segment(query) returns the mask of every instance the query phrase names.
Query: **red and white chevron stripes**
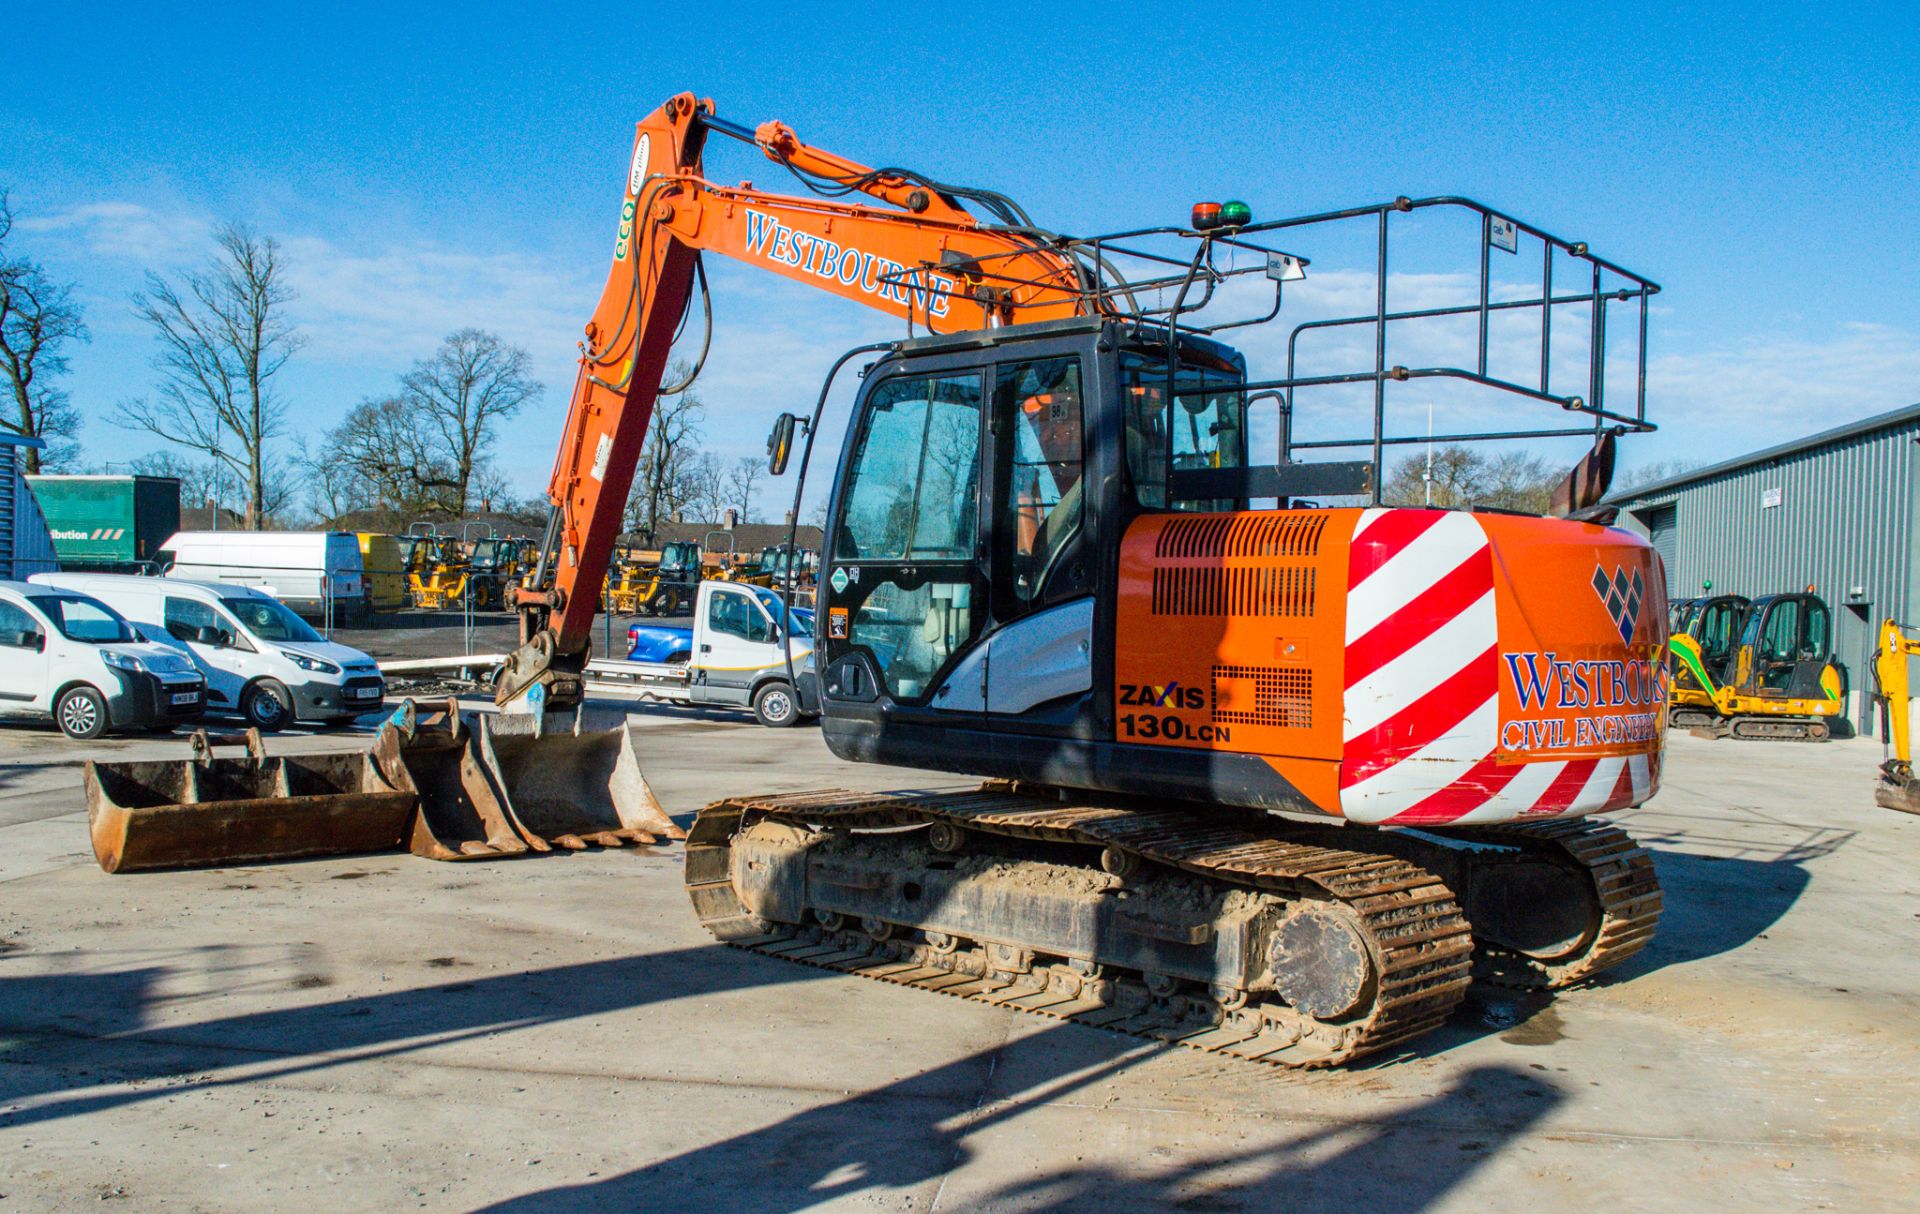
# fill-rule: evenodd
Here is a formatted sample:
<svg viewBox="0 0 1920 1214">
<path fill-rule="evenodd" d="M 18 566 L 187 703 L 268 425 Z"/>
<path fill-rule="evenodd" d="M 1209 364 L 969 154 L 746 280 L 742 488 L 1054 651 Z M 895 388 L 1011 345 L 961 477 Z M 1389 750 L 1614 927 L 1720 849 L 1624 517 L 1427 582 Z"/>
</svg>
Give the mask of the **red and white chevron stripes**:
<svg viewBox="0 0 1920 1214">
<path fill-rule="evenodd" d="M 1591 812 L 1621 807 L 1645 798 L 1658 774 L 1647 755 L 1502 763 L 1495 761 L 1499 730 L 1499 636 L 1491 547 L 1479 522 L 1469 512 L 1370 508 L 1356 525 L 1349 565 L 1344 752 L 1341 776 L 1341 811 L 1353 821 L 1412 825 L 1461 824 Z"/>
</svg>

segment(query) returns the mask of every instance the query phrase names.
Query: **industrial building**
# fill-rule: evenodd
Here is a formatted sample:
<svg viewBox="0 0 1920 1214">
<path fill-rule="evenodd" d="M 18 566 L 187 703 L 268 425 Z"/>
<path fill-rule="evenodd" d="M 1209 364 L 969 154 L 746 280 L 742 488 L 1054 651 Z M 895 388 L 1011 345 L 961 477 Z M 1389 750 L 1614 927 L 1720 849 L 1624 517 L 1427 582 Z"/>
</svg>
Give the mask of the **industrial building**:
<svg viewBox="0 0 1920 1214">
<path fill-rule="evenodd" d="M 1614 494 L 1609 501 L 1621 507 L 1620 524 L 1647 536 L 1664 560 L 1671 599 L 1713 592 L 1748 596 L 1811 588 L 1834 609 L 1836 659 L 1847 667 L 1851 692 L 1850 718 L 1863 733 L 1871 726 L 1871 660 L 1877 623 L 1886 616 L 1908 622 L 1920 617 L 1920 566 L 1914 552 L 1920 505 L 1920 405 L 1913 405 Z"/>
</svg>

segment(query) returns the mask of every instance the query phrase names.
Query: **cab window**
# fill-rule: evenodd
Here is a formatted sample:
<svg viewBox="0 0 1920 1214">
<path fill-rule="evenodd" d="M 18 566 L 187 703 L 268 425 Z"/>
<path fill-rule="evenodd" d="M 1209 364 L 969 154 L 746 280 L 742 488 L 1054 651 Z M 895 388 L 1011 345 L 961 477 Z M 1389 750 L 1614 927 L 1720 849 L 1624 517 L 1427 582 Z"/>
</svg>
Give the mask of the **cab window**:
<svg viewBox="0 0 1920 1214">
<path fill-rule="evenodd" d="M 981 386 L 978 373 L 902 378 L 878 386 L 869 399 L 867 416 L 852 463 L 852 475 L 834 549 L 840 559 L 873 561 L 971 559 L 974 547 L 980 431 Z"/>
<path fill-rule="evenodd" d="M 43 632 L 41 627 L 25 609 L 10 601 L 0 600 L 0 646 L 28 649 L 38 648 Z"/>
<path fill-rule="evenodd" d="M 68 639 L 93 644 L 128 642 L 138 639 L 128 623 L 104 603 L 81 595 L 32 595 L 36 605 Z"/>
<path fill-rule="evenodd" d="M 1121 385 L 1125 410 L 1127 463 L 1137 502 L 1144 508 L 1192 511 L 1230 510 L 1239 504 L 1230 500 L 1169 500 L 1169 472 L 1178 470 L 1241 467 L 1246 465 L 1245 403 L 1239 377 L 1220 370 L 1182 365 L 1174 373 L 1170 382 L 1166 360 L 1129 351 L 1121 357 Z"/>
<path fill-rule="evenodd" d="M 163 604 L 163 622 L 168 634 L 184 642 L 212 645 L 230 645 L 237 638 L 233 627 L 211 606 L 196 600 L 167 597 Z"/>
<path fill-rule="evenodd" d="M 752 642 L 770 642 L 773 638 L 773 624 L 753 601 L 745 595 L 726 592 L 715 592 L 710 596 L 707 622 L 710 631 L 735 637 Z"/>
<path fill-rule="evenodd" d="M 1789 599 L 1775 603 L 1767 614 L 1760 646 L 1760 655 L 1763 660 L 1781 662 L 1824 660 L 1828 649 L 1828 615 L 1824 606 L 1813 600 Z"/>
<path fill-rule="evenodd" d="M 908 702 L 932 694 L 937 675 L 976 634 L 980 619 L 974 608 L 982 440 L 983 372 L 900 376 L 875 385 L 868 393 L 835 527 L 832 552 L 837 560 L 851 563 L 843 586 L 830 583 L 833 599 L 847 605 L 846 644 L 870 651 L 890 696 Z"/>
<path fill-rule="evenodd" d="M 1004 554 L 1003 575 L 1019 603 L 1036 601 L 1051 570 L 1079 532 L 1083 515 L 1084 421 L 1079 364 L 1076 358 L 1056 358 L 1001 366 L 996 377 L 996 425 L 1003 428 L 1007 468 L 1002 495 L 1002 528 L 996 545 Z"/>
</svg>

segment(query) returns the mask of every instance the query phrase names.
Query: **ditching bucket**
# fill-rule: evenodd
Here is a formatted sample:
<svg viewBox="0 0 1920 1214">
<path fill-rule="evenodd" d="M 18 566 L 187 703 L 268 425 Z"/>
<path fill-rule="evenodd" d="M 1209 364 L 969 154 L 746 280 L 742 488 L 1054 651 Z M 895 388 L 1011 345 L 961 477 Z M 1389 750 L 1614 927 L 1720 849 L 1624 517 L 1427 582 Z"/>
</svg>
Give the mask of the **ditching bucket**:
<svg viewBox="0 0 1920 1214">
<path fill-rule="evenodd" d="M 537 850 L 655 843 L 659 838 L 685 839 L 685 832 L 670 820 L 645 779 L 623 712 L 615 728 L 588 728 L 584 706 L 566 711 L 541 714 L 499 714 L 480 717 L 478 736 L 485 767 L 497 777 L 507 813 L 522 836 Z"/>
<path fill-rule="evenodd" d="M 497 779 L 485 769 L 476 736 L 463 723 L 456 700 L 449 700 L 445 709 L 422 717 L 410 699 L 382 725 L 371 751 L 373 761 L 389 783 L 417 794 L 419 810 L 406 845 L 414 855 L 437 860 L 487 859 L 526 853 L 529 846 L 516 831 L 508 816 Z"/>
<path fill-rule="evenodd" d="M 214 758 L 215 739 L 202 730 L 193 734 L 191 759 L 85 763 L 85 781 L 91 842 L 99 865 L 109 874 L 392 850 L 404 846 L 417 801 L 414 791 L 391 783 L 366 752 L 268 757 L 257 729 L 244 735 L 248 758 Z M 219 744 L 238 743 L 239 737 L 222 736 Z"/>
</svg>

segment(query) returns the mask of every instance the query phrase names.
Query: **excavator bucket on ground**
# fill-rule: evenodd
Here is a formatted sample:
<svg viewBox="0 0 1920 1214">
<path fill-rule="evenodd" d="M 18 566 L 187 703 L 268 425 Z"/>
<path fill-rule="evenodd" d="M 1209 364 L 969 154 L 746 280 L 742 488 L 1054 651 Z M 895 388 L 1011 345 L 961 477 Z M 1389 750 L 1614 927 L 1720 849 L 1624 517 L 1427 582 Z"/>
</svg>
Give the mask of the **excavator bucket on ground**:
<svg viewBox="0 0 1920 1214">
<path fill-rule="evenodd" d="M 84 775 L 92 846 L 103 871 L 114 873 L 258 862 L 397 849 L 405 843 L 417 800 L 414 790 L 394 785 L 366 752 L 268 757 L 258 730 L 245 734 L 246 758 L 214 758 L 215 738 L 200 730 L 192 736 L 193 757 L 184 760 L 86 762 Z M 230 735 L 216 740 L 222 745 L 242 740 Z"/>
<path fill-rule="evenodd" d="M 670 820 L 645 779 L 623 712 L 613 728 L 589 728 L 587 708 L 583 705 L 563 712 L 481 716 L 477 733 L 485 768 L 499 779 L 506 811 L 524 839 L 536 850 L 653 843 L 662 838 L 685 839 L 685 832 Z"/>
<path fill-rule="evenodd" d="M 373 762 L 390 782 L 417 795 L 418 807 L 406 845 L 414 855 L 437 860 L 487 859 L 523 854 L 529 847 L 510 822 L 497 777 L 486 769 L 474 732 L 463 723 L 456 700 L 449 699 L 444 708 L 423 716 L 410 699 L 382 725 L 371 751 Z"/>
<path fill-rule="evenodd" d="M 664 812 L 644 777 L 623 713 L 612 728 L 588 728 L 581 710 L 540 715 L 462 714 L 453 700 L 423 715 L 409 700 L 383 724 L 369 751 L 268 757 L 257 730 L 246 734 L 247 758 L 213 758 L 214 738 L 196 732 L 190 760 L 88 762 L 85 775 L 93 847 L 103 870 L 115 873 L 399 850 L 434 860 L 490 859 L 562 849 L 641 844 L 686 837 Z"/>
</svg>

